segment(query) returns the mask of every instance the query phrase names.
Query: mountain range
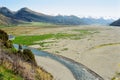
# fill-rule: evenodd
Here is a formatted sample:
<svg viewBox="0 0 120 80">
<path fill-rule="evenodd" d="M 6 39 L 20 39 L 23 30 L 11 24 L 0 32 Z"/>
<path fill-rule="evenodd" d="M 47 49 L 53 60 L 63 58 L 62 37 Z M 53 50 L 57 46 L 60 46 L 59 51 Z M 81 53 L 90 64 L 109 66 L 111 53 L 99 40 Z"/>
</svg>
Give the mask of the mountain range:
<svg viewBox="0 0 120 80">
<path fill-rule="evenodd" d="M 21 10 L 16 11 L 12 11 L 9 9 L 5 7 L 1 7 L 0 10 L 0 24 L 17 24 L 23 22 L 41 22 L 52 23 L 56 24 L 71 25 L 83 25 L 98 24 L 107 25 L 113 22 L 115 20 L 111 19 L 107 19 L 101 18 L 97 19 L 93 18 L 80 18 L 76 16 L 72 15 L 68 16 L 59 15 L 55 16 L 48 15 L 41 13 L 36 12 L 30 9 L 25 7 L 20 9 Z"/>
<path fill-rule="evenodd" d="M 120 26 L 120 19 L 117 20 L 110 24 L 112 26 Z"/>
</svg>

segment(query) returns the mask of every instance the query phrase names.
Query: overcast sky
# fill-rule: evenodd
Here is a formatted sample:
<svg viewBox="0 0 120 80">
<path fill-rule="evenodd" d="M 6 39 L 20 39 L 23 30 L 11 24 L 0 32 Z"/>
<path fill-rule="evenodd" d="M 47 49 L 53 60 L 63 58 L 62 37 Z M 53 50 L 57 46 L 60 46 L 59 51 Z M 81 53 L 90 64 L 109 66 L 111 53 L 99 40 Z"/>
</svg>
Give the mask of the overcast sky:
<svg viewBox="0 0 120 80">
<path fill-rule="evenodd" d="M 0 6 L 4 6 L 9 8 L 10 9 L 15 11 L 23 7 L 27 7 L 35 11 L 47 14 L 54 15 L 60 14 L 63 15 L 75 15 L 81 17 L 85 16 L 100 17 L 104 17 L 108 18 L 109 17 L 116 18 L 120 18 L 120 0 L 0 0 Z"/>
</svg>

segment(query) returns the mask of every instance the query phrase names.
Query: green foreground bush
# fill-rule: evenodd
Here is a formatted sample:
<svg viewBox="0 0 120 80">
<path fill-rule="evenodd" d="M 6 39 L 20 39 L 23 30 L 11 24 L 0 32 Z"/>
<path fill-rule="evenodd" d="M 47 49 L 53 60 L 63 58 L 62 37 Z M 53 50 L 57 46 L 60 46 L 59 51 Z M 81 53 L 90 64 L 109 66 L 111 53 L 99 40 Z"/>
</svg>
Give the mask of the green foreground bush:
<svg viewBox="0 0 120 80">
<path fill-rule="evenodd" d="M 35 62 L 35 58 L 31 50 L 27 49 L 24 49 L 23 52 L 24 59 L 29 62 L 31 62 L 35 65 L 37 65 L 36 60 Z"/>
<path fill-rule="evenodd" d="M 4 41 L 8 41 L 8 37 L 7 33 L 2 30 L 0 30 L 0 39 Z"/>
</svg>

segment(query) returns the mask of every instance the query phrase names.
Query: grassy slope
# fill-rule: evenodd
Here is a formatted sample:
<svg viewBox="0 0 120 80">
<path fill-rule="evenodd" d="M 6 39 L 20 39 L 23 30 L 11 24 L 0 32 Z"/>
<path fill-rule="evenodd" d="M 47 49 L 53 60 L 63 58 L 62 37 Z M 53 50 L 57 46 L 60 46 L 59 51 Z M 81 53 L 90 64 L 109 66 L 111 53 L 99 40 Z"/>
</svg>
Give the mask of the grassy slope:
<svg viewBox="0 0 120 80">
<path fill-rule="evenodd" d="M 8 25 L 9 23 L 9 21 L 10 19 L 6 17 L 1 14 L 0 15 L 0 25 Z"/>
<path fill-rule="evenodd" d="M 23 77 L 22 79 L 19 75 L 15 75 L 11 70 L 4 68 L 6 67 L 0 66 L 0 80 L 23 80 Z"/>
<path fill-rule="evenodd" d="M 30 50 L 24 49 L 23 52 L 19 51 L 18 51 L 14 48 L 12 46 L 12 42 L 10 41 L 8 41 L 7 35 L 4 31 L 0 30 L 1 37 L 0 38 L 0 80 L 25 80 L 23 79 L 28 80 L 53 80 L 53 76 L 49 73 L 47 72 L 36 64 L 34 56 Z M 14 75 L 17 74 L 19 75 Z"/>
</svg>

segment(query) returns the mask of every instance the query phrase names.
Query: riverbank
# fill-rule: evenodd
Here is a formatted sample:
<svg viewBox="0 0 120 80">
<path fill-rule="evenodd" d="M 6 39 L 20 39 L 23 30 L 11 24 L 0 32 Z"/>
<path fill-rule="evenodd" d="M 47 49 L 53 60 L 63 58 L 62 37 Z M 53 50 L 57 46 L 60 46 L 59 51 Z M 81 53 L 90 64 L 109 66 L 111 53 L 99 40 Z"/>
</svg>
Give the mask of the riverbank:
<svg viewBox="0 0 120 80">
<path fill-rule="evenodd" d="M 120 53 L 120 38 L 119 33 L 120 35 L 120 29 L 119 27 L 101 26 L 91 26 L 93 25 L 89 26 L 71 27 L 62 27 L 52 28 L 46 27 L 48 28 L 30 27 L 16 27 L 12 29 L 15 30 L 11 32 L 11 28 L 6 29 L 7 32 L 8 30 L 8 33 L 13 33 L 16 35 L 26 35 L 26 39 L 28 35 L 38 35 L 51 34 L 64 33 L 71 34 L 75 34 L 75 36 L 81 36 L 80 33 L 84 33 L 80 38 L 78 37 L 73 39 L 69 38 L 66 38 L 68 39 L 62 37 L 58 39 L 50 38 L 51 39 L 33 41 L 33 45 L 29 45 L 32 46 L 34 48 L 41 49 L 44 51 L 46 51 L 54 54 L 58 54 L 74 60 L 78 62 L 83 64 L 94 71 L 101 76 L 106 80 L 110 80 L 117 74 L 115 73 L 120 73 Z M 92 34 L 88 34 L 89 31 L 93 33 Z M 18 32 L 14 31 L 16 30 L 20 31 Z M 26 29 L 28 30 L 26 33 Z M 87 33 L 85 32 L 86 30 L 87 32 Z"/>
<path fill-rule="evenodd" d="M 35 58 L 32 52 L 30 51 L 32 50 L 27 49 L 23 49 L 23 51 L 21 51 L 18 47 L 17 49 L 13 46 L 12 41 L 9 40 L 7 33 L 1 30 L 0 31 L 0 80 L 53 80 L 53 76 L 49 73 L 47 72 L 39 66 L 37 64 L 35 60 Z"/>
<path fill-rule="evenodd" d="M 81 39 L 74 40 L 70 39 L 65 39 L 53 40 L 55 42 L 49 43 L 51 40 L 52 39 L 49 39 L 44 41 L 42 41 L 48 43 L 45 45 L 47 45 L 46 49 L 43 50 L 52 53 L 61 55 L 67 57 L 83 64 L 97 73 L 101 76 L 106 80 L 111 80 L 117 72 L 118 74 L 120 70 L 119 63 L 120 65 L 120 53 L 119 55 L 120 49 L 120 38 L 119 34 L 120 32 L 120 28 L 118 27 L 79 27 L 76 29 L 80 30 L 79 29 L 95 30 L 98 32 L 91 35 L 87 35 L 87 36 Z M 68 30 L 68 32 L 69 34 L 70 30 Z M 65 31 L 67 32 L 66 30 L 62 30 Z M 73 29 L 75 29 L 74 27 Z M 39 48 L 41 48 L 40 46 Z"/>
<path fill-rule="evenodd" d="M 47 51 L 51 53 L 58 54 L 67 57 L 83 64 L 97 73 L 101 76 L 106 80 L 111 80 L 113 76 L 120 72 L 120 65 L 119 67 L 120 61 L 120 42 L 120 35 L 119 37 L 120 32 L 120 28 L 118 27 L 103 27 L 95 28 L 91 27 L 94 29 L 97 29 L 98 31 L 98 33 L 93 34 L 78 40 L 65 40 L 67 39 L 56 40 L 56 42 L 51 45 L 50 44 L 48 49 L 45 49 L 45 51 Z M 92 28 L 88 28 L 86 29 L 91 29 Z M 83 28 L 85 29 L 87 28 Z"/>
<path fill-rule="evenodd" d="M 37 64 L 41 66 L 41 67 L 47 71 L 52 74 L 55 80 L 75 80 L 75 79 L 73 75 L 68 68 L 67 68 L 62 64 L 52 59 L 45 57 L 35 56 L 35 58 L 37 62 Z"/>
</svg>

